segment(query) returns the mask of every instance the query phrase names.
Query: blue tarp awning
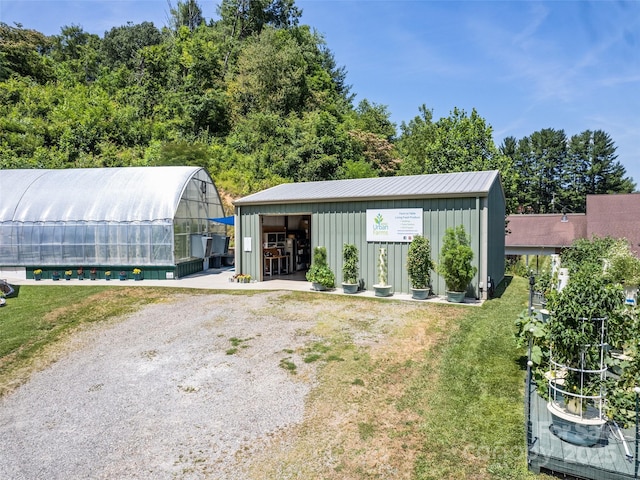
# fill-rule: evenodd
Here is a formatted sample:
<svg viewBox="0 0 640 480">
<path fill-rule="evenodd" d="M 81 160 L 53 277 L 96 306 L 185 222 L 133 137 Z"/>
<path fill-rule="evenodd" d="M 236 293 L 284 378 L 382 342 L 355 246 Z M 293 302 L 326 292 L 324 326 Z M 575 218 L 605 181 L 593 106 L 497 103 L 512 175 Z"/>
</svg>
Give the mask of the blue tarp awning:
<svg viewBox="0 0 640 480">
<path fill-rule="evenodd" d="M 227 225 L 234 226 L 234 216 L 230 216 L 226 217 L 212 218 L 207 219 L 213 222 L 219 223 Z"/>
</svg>

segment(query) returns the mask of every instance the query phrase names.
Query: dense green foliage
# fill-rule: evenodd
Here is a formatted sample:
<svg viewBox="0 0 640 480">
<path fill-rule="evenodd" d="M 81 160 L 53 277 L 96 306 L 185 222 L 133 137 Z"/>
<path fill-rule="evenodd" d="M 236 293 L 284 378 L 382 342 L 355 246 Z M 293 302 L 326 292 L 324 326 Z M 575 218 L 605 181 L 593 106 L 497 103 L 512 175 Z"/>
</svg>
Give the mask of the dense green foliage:
<svg viewBox="0 0 640 480">
<path fill-rule="evenodd" d="M 50 36 L 0 22 L 0 168 L 52 168 L 184 164 L 206 167 L 220 189 L 236 197 L 284 182 L 499 169 L 505 189 L 508 213 L 520 208 L 537 212 L 559 210 L 582 211 L 587 193 L 627 192 L 634 187 L 615 157 L 614 143 L 604 131 L 584 132 L 567 142 L 563 132 L 543 130 L 521 140 L 508 138 L 499 150 L 493 142 L 491 126 L 473 109 L 470 115 L 457 108 L 437 121 L 423 104 L 417 117 L 401 125 L 399 137 L 387 107 L 364 99 L 354 106 L 344 67 L 338 66 L 323 37 L 310 26 L 299 24 L 301 13 L 292 0 L 220 0 L 217 20 L 206 21 L 196 0 L 183 0 L 170 8 L 169 26 L 159 29 L 149 22 L 112 27 L 102 38 L 74 25 L 62 27 L 59 35 Z"/>
<path fill-rule="evenodd" d="M 412 287 L 416 289 L 425 289 L 429 287 L 431 283 L 431 270 L 435 267 L 431 257 L 431 248 L 429 240 L 421 235 L 417 235 L 413 239 L 409 247 L 407 257 L 407 271 Z"/>
<path fill-rule="evenodd" d="M 310 267 L 306 274 L 306 279 L 310 282 L 321 285 L 326 288 L 333 288 L 335 285 L 335 275 L 328 265 L 327 260 L 327 253 L 326 248 L 322 246 L 314 247 L 313 259 Z"/>
<path fill-rule="evenodd" d="M 454 292 L 465 292 L 469 283 L 477 271 L 476 267 L 472 265 L 473 251 L 470 245 L 470 239 L 465 230 L 463 225 L 459 225 L 455 228 L 447 228 L 443 240 L 437 271 L 444 278 L 447 290 Z"/>
<path fill-rule="evenodd" d="M 354 284 L 358 283 L 358 248 L 353 244 L 343 244 L 343 263 L 342 272 L 343 282 L 349 284 Z"/>
<path fill-rule="evenodd" d="M 595 237 L 591 240 L 578 240 L 561 253 L 561 266 L 569 269 L 569 280 L 561 291 L 556 290 L 555 278 L 550 280 L 551 287 L 546 293 L 549 320 L 545 322 L 524 311 L 516 321 L 518 346 L 525 347 L 531 342 L 535 378 L 541 395 L 546 396 L 548 392 L 546 375 L 562 372 L 562 383 L 558 383 L 564 392 L 589 396 L 597 396 L 606 391 L 606 415 L 623 425 L 634 423 L 634 388 L 640 373 L 640 338 L 638 326 L 640 310 L 635 306 L 625 304 L 625 296 L 621 282 L 636 275 L 638 259 L 630 252 L 626 241 Z M 604 381 L 599 372 L 602 353 L 609 371 Z M 604 322 L 605 348 L 601 351 L 603 328 Z M 551 352 L 556 365 L 550 364 Z M 557 364 L 569 367 L 559 369 Z"/>
<path fill-rule="evenodd" d="M 518 211 L 524 213 L 585 212 L 587 194 L 629 193 L 634 190 L 635 185 L 630 178 L 625 177 L 625 168 L 617 161 L 616 148 L 613 141 L 608 134 L 600 130 L 583 132 L 568 139 L 563 130 L 543 129 L 519 140 L 512 137 L 506 138 L 500 148 L 501 152 L 513 162 L 514 169 L 518 172 L 515 201 Z"/>
</svg>

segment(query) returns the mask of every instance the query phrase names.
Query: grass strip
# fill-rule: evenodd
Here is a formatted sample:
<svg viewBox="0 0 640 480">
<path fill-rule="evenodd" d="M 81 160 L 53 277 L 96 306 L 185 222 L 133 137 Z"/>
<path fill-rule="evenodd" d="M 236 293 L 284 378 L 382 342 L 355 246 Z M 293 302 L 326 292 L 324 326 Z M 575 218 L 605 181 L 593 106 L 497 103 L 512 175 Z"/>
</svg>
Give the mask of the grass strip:
<svg viewBox="0 0 640 480">
<path fill-rule="evenodd" d="M 514 479 L 539 478 L 527 471 L 523 406 L 523 386 L 524 374 L 520 362 L 522 352 L 516 348 L 513 335 L 514 321 L 526 305 L 527 286 L 526 279 L 514 278 L 501 287 L 500 297 L 485 303 L 482 308 L 470 310 L 461 323 L 459 330 L 445 342 L 429 352 L 421 374 L 414 382 L 400 405 L 423 412 L 422 429 L 425 442 L 415 464 L 414 478 L 421 479 L 469 478 Z M 436 374 L 430 369 L 437 368 Z"/>
</svg>

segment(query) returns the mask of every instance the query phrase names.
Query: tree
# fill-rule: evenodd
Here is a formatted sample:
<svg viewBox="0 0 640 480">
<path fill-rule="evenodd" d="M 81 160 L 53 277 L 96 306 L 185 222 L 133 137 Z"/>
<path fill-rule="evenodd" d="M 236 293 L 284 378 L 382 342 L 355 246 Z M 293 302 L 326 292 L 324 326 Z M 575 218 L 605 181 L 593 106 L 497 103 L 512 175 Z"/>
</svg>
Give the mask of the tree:
<svg viewBox="0 0 640 480">
<path fill-rule="evenodd" d="M 134 69 L 138 53 L 143 47 L 160 44 L 162 41 L 162 35 L 152 22 L 145 22 L 135 25 L 129 22 L 125 26 L 113 27 L 109 32 L 105 33 L 102 44 L 102 48 L 105 58 L 106 64 L 112 68 L 124 65 L 130 69 Z"/>
<path fill-rule="evenodd" d="M 352 130 L 348 132 L 354 143 L 354 148 L 363 156 L 365 161 L 370 165 L 372 171 L 377 173 L 377 176 L 390 176 L 396 173 L 400 162 L 393 144 L 381 135 L 367 131 L 357 130 Z"/>
<path fill-rule="evenodd" d="M 80 26 L 73 25 L 62 27 L 60 34 L 53 37 L 51 55 L 54 60 L 58 63 L 58 69 L 57 76 L 59 80 L 66 81 L 71 83 L 78 82 L 84 83 L 94 81 L 98 78 L 101 58 L 100 59 L 101 39 L 96 35 L 90 34 L 86 32 Z"/>
<path fill-rule="evenodd" d="M 377 135 L 389 141 L 393 141 L 396 135 L 396 125 L 390 121 L 390 114 L 387 106 L 370 102 L 364 98 L 358 105 L 355 110 L 355 127 L 359 130 L 369 132 Z"/>
<path fill-rule="evenodd" d="M 180 27 L 185 26 L 192 32 L 196 30 L 204 21 L 201 8 L 196 0 L 190 0 L 182 1 L 178 0 L 177 4 L 174 8 L 170 3 L 171 21 L 171 25 L 176 32 Z"/>
<path fill-rule="evenodd" d="M 294 0 L 222 0 L 218 8 L 218 13 L 222 23 L 233 38 L 243 39 L 255 34 L 259 34 L 265 26 L 269 25 L 278 28 L 287 28 L 296 26 L 302 13 L 294 4 Z"/>
<path fill-rule="evenodd" d="M 511 199 L 515 188 L 515 177 L 512 164 L 512 159 L 500 153 L 493 142 L 492 129 L 474 108 L 469 116 L 464 110 L 454 108 L 449 117 L 441 118 L 435 124 L 432 120 L 432 113 L 423 105 L 420 110 L 423 116 L 414 118 L 408 125 L 403 122 L 401 126 L 402 133 L 398 142 L 398 149 L 402 158 L 401 173 L 410 174 L 426 174 L 473 171 L 500 170 L 507 199 Z M 513 211 L 514 206 L 513 201 L 507 201 L 507 212 Z"/>
<path fill-rule="evenodd" d="M 253 35 L 260 34 L 265 26 L 269 25 L 278 29 L 286 29 L 297 25 L 302 12 L 294 4 L 294 0 L 222 0 L 218 7 L 217 12 L 220 17 L 217 25 L 224 33 L 227 38 L 226 53 L 224 57 L 224 71 L 226 72 L 234 54 L 243 40 Z"/>
<path fill-rule="evenodd" d="M 580 172 L 584 174 L 584 194 L 631 193 L 635 187 L 631 179 L 625 176 L 626 172 L 623 166 L 617 161 L 616 148 L 612 139 L 607 133 L 601 130 L 591 131 L 587 130 L 579 135 L 571 138 L 572 154 L 577 145 L 583 145 L 575 153 L 581 157 L 583 168 Z"/>
<path fill-rule="evenodd" d="M 429 173 L 428 158 L 435 142 L 437 137 L 437 128 L 433 121 L 433 111 L 426 108 L 423 104 L 419 109 L 421 115 L 415 117 L 407 123 L 401 122 L 401 135 L 397 143 L 398 150 L 402 161 L 400 168 L 400 173 L 408 175 L 416 175 Z"/>
<path fill-rule="evenodd" d="M 41 33 L 30 29 L 23 29 L 20 23 L 13 27 L 0 21 L 0 81 L 5 80 L 13 75 L 29 77 L 42 84 L 53 78 L 53 69 L 50 59 L 46 56 L 51 48 L 51 40 Z"/>
<path fill-rule="evenodd" d="M 402 133 L 399 143 L 400 151 L 406 155 L 410 162 L 407 168 L 411 170 L 416 168 L 423 173 L 439 173 L 486 170 L 500 167 L 503 160 L 493 141 L 492 134 L 492 129 L 474 108 L 469 117 L 464 110 L 454 108 L 449 117 L 439 119 L 436 123 L 432 123 L 432 113 L 422 106 L 421 110 L 422 118 L 416 117 L 408 126 L 403 123 L 401 127 Z M 424 162 L 424 167 L 419 166 L 419 162 Z"/>
<path fill-rule="evenodd" d="M 237 75 L 229 85 L 229 92 L 233 100 L 233 110 L 235 117 L 259 111 L 266 112 L 277 112 L 287 115 L 290 111 L 302 112 L 308 93 L 305 75 L 307 67 L 302 50 L 294 38 L 286 32 L 268 28 L 249 42 L 243 49 L 238 60 Z"/>
<path fill-rule="evenodd" d="M 624 167 L 616 161 L 615 146 L 609 135 L 602 131 L 585 131 L 578 135 L 574 135 L 568 140 L 563 130 L 543 129 L 519 140 L 516 145 L 512 137 L 506 139 L 501 148 L 501 152 L 512 159 L 517 176 L 516 202 L 521 213 L 585 212 L 587 194 L 631 193 L 636 186 L 627 176 Z"/>
<path fill-rule="evenodd" d="M 563 130 L 543 129 L 518 142 L 515 164 L 518 170 L 518 199 L 520 208 L 533 213 L 549 213 L 561 211 L 563 207 L 564 195 L 560 196 L 563 183 L 561 176 L 563 166 L 567 161 L 566 135 Z"/>
</svg>

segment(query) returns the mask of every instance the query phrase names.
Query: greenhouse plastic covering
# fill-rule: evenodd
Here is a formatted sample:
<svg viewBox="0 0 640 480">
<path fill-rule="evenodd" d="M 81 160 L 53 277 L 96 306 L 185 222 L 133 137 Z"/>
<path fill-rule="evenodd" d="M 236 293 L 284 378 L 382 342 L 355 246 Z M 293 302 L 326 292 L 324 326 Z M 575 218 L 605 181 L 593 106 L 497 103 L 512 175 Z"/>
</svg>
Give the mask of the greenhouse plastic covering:
<svg viewBox="0 0 640 480">
<path fill-rule="evenodd" d="M 0 170 L 0 265 L 173 265 L 176 261 L 189 256 L 189 235 L 209 232 L 208 218 L 224 215 L 218 193 L 209 175 L 204 169 L 196 167 L 123 167 L 50 170 Z"/>
</svg>

